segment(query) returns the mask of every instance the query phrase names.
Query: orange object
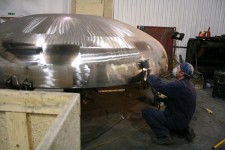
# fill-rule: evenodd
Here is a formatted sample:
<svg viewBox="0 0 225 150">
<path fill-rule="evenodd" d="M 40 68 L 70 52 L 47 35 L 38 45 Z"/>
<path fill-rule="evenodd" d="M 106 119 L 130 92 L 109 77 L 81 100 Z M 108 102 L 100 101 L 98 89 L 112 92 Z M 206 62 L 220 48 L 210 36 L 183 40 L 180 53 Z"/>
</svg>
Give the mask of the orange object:
<svg viewBox="0 0 225 150">
<path fill-rule="evenodd" d="M 201 37 L 206 37 L 206 32 L 204 31 L 200 31 L 198 36 Z"/>
<path fill-rule="evenodd" d="M 209 26 L 208 31 L 200 31 L 198 37 L 211 37 L 210 28 Z"/>
</svg>

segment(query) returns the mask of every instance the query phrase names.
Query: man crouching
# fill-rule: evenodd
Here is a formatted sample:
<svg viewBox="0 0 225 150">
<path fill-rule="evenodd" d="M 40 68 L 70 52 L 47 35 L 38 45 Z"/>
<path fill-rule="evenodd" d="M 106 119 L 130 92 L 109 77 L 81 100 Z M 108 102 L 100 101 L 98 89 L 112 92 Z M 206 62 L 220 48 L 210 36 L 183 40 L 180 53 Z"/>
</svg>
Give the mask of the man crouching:
<svg viewBox="0 0 225 150">
<path fill-rule="evenodd" d="M 196 105 L 196 91 L 194 86 L 190 79 L 193 75 L 193 70 L 194 70 L 192 65 L 188 63 L 182 63 L 174 69 L 173 73 L 177 80 L 170 82 L 164 82 L 154 75 L 150 75 L 147 79 L 150 85 L 158 91 L 167 96 L 167 103 L 166 107 L 163 111 L 152 108 L 146 108 L 141 112 L 144 118 L 147 123 L 151 128 L 157 137 L 152 139 L 154 143 L 166 145 L 172 144 L 174 142 L 170 135 L 170 131 L 179 131 L 183 133 L 188 141 L 192 141 L 195 135 L 193 129 L 189 128 L 189 124 L 195 111 Z"/>
</svg>

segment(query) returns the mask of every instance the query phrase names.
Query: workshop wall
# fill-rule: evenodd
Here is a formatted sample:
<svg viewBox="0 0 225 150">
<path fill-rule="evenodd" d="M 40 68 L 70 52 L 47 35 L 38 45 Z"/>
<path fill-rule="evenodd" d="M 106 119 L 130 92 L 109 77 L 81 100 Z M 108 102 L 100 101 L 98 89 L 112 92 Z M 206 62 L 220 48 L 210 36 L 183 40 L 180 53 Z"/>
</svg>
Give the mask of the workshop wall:
<svg viewBox="0 0 225 150">
<path fill-rule="evenodd" d="M 1 0 L 0 3 L 0 17 L 20 17 L 28 15 L 46 13 L 70 13 L 71 11 L 71 0 L 40 0 L 36 1 L 24 0 Z M 53 5 L 54 3 L 54 7 L 52 7 Z"/>
<path fill-rule="evenodd" d="M 211 35 L 213 36 L 225 34 L 225 0 L 190 0 L 186 1 L 176 0 L 108 0 L 40 0 L 36 1 L 24 0 L 0 0 L 0 18 L 5 17 L 19 17 L 33 14 L 48 13 L 66 13 L 98 15 L 98 16 L 113 17 L 113 18 L 134 26 L 140 25 L 149 26 L 153 26 L 176 27 L 177 32 L 185 33 L 185 38 L 181 41 L 176 41 L 176 46 L 187 46 L 188 38 L 193 38 L 198 35 L 199 31 L 206 31 L 210 27 Z M 176 51 L 177 55 L 182 54 L 183 58 L 185 58 L 186 50 L 177 48 Z M 1 19 L 0 24 L 6 20 Z M 51 6 L 54 2 L 54 7 Z"/>
<path fill-rule="evenodd" d="M 0 23 L 7 21 L 8 18 L 19 17 L 35 14 L 52 13 L 64 13 L 83 14 L 95 15 L 99 16 L 112 17 L 113 0 L 40 0 L 36 1 L 24 0 L 1 0 L 0 2 Z M 52 4 L 54 4 L 54 7 L 52 7 Z"/>
<path fill-rule="evenodd" d="M 113 6 L 112 1 L 114 0 L 72 0 L 72 13 L 77 14 L 83 14 L 94 15 L 108 17 L 112 17 L 112 10 Z"/>
<path fill-rule="evenodd" d="M 165 0 L 114 0 L 114 8 L 113 12 L 114 18 L 123 22 L 127 23 L 136 27 L 138 25 L 153 26 L 176 27 L 177 32 L 185 33 L 185 38 L 181 41 L 176 41 L 176 46 L 187 46 L 188 38 L 193 38 L 198 35 L 199 31 L 204 31 L 208 30 L 208 27 L 211 27 L 211 34 L 212 36 L 225 34 L 225 0 L 188 0 L 184 1 L 180 0 L 169 0 L 171 1 Z M 182 54 L 184 59 L 186 53 L 185 49 L 177 49 L 176 52 Z"/>
</svg>

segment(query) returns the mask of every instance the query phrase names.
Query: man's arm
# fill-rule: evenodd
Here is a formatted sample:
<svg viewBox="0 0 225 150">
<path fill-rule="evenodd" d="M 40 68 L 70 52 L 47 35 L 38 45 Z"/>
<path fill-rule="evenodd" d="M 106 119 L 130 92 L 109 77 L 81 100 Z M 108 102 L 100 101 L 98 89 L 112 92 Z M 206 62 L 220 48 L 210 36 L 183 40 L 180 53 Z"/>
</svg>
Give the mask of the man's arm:
<svg viewBox="0 0 225 150">
<path fill-rule="evenodd" d="M 171 86 L 173 86 L 169 83 L 163 82 L 163 81 L 154 75 L 149 75 L 149 78 L 148 76 L 147 80 L 151 86 L 157 90 L 159 92 L 160 92 L 168 97 L 172 97 L 173 93 Z"/>
</svg>

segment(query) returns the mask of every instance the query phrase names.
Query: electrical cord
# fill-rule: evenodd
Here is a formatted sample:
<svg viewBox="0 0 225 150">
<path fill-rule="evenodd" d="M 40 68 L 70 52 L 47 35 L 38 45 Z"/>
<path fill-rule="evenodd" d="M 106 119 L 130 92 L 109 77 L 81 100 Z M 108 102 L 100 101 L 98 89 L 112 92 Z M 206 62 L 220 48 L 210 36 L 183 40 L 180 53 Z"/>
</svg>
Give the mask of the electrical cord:
<svg viewBox="0 0 225 150">
<path fill-rule="evenodd" d="M 87 144 L 95 140 L 101 136 L 106 133 L 110 130 L 115 126 L 120 123 L 123 119 L 121 119 L 116 122 L 111 126 L 109 128 L 98 134 L 96 136 L 89 140 L 84 143 L 82 143 L 82 146 Z"/>
<path fill-rule="evenodd" d="M 208 116 L 223 127 L 225 128 L 225 123 L 222 121 L 216 118 L 216 115 L 209 109 L 205 108 L 201 106 L 197 106 L 200 108 L 206 111 L 211 115 Z"/>
<path fill-rule="evenodd" d="M 125 137 L 123 136 L 128 136 L 130 132 L 128 131 L 127 131 L 122 134 L 116 137 L 108 139 L 109 140 L 103 141 L 103 142 L 98 144 L 84 150 L 91 150 L 97 148 L 106 144 L 111 143 L 119 139 L 120 138 Z M 145 123 L 140 127 L 136 129 L 139 130 L 143 128 L 148 124 Z"/>
</svg>

